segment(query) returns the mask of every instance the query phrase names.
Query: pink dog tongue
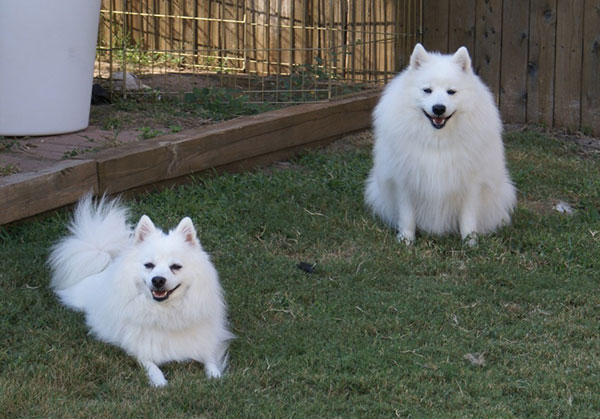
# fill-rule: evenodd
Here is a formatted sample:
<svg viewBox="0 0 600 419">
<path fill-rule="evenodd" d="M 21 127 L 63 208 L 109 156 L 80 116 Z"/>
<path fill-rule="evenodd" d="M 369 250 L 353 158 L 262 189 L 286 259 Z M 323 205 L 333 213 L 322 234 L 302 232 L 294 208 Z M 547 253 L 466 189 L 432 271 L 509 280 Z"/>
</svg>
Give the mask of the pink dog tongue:
<svg viewBox="0 0 600 419">
<path fill-rule="evenodd" d="M 444 122 L 444 118 L 439 118 L 435 117 L 434 119 L 433 117 L 434 122 L 439 125 L 443 123 Z"/>
<path fill-rule="evenodd" d="M 160 298 L 161 298 L 167 295 L 167 291 L 152 291 L 152 293 L 155 297 Z"/>
</svg>

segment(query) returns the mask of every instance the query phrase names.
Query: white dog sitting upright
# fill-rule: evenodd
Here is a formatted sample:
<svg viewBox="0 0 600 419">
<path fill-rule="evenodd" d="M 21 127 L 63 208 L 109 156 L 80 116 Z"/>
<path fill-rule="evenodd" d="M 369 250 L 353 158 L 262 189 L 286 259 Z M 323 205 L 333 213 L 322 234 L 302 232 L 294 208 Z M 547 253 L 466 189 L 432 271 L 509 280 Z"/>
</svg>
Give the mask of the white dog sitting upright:
<svg viewBox="0 0 600 419">
<path fill-rule="evenodd" d="M 182 219 L 178 226 L 167 234 L 156 228 L 150 219 L 144 214 L 133 231 L 127 223 L 127 209 L 118 202 L 101 199 L 96 205 L 88 195 L 78 203 L 70 229 L 71 235 L 64 238 L 53 248 L 49 261 L 52 271 L 51 285 L 65 306 L 85 312 L 87 325 L 98 339 L 118 346 L 134 357 L 146 368 L 152 386 L 165 386 L 167 382 L 158 365 L 171 361 L 195 360 L 203 363 L 207 377 L 220 377 L 226 365 L 228 341 L 234 336 L 228 331 L 223 294 L 216 271 L 200 244 L 192 222 L 188 217 Z"/>
<path fill-rule="evenodd" d="M 409 66 L 388 84 L 374 112 L 374 164 L 366 184 L 365 198 L 374 213 L 397 230 L 399 240 L 409 244 L 414 240 L 416 228 L 438 235 L 458 232 L 473 245 L 478 233 L 488 233 L 509 222 L 516 200 L 516 191 L 510 179 L 505 163 L 501 121 L 492 94 L 471 69 L 471 62 L 467 49 L 461 46 L 453 56 L 428 52 L 418 43 L 411 56 Z"/>
</svg>

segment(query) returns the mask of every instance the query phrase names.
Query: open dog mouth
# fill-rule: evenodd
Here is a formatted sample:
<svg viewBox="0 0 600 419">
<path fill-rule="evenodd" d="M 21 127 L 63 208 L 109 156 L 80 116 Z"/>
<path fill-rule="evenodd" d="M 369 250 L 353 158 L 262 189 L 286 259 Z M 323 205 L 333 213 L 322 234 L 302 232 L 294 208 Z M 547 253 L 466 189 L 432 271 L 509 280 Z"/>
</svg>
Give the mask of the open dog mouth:
<svg viewBox="0 0 600 419">
<path fill-rule="evenodd" d="M 431 123 L 434 128 L 439 129 L 443 128 L 448 120 L 453 116 L 453 113 L 446 117 L 430 116 L 424 109 L 423 112 L 428 119 L 429 119 Z"/>
<path fill-rule="evenodd" d="M 178 288 L 179 288 L 181 284 L 178 284 L 177 286 L 170 290 L 151 290 L 152 295 L 153 299 L 159 302 L 161 302 L 167 300 L 172 293 Z"/>
</svg>

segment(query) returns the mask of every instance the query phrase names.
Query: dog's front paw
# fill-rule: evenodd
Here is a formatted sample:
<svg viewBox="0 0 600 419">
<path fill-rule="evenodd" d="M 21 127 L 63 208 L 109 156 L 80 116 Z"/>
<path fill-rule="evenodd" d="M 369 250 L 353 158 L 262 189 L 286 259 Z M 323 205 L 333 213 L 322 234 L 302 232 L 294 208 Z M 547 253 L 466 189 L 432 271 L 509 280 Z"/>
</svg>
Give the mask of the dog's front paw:
<svg viewBox="0 0 600 419">
<path fill-rule="evenodd" d="M 151 385 L 155 387 L 163 387 L 167 385 L 167 381 L 162 372 L 157 365 L 152 362 L 148 361 L 141 361 L 142 364 L 146 370 L 149 380 Z"/>
<path fill-rule="evenodd" d="M 219 378 L 223 375 L 221 370 L 216 364 L 212 363 L 206 363 L 205 366 L 205 372 L 207 377 L 210 378 Z"/>
<path fill-rule="evenodd" d="M 168 381 L 163 376 L 161 377 L 149 377 L 150 379 L 150 384 L 155 387 L 165 387 L 168 383 Z"/>
<path fill-rule="evenodd" d="M 415 234 L 410 232 L 403 231 L 399 231 L 396 236 L 398 241 L 399 242 L 404 244 L 407 246 L 409 246 L 413 244 L 415 239 Z"/>
<path fill-rule="evenodd" d="M 468 246 L 471 247 L 476 247 L 478 244 L 478 237 L 477 233 L 473 232 L 463 237 L 463 243 Z"/>
</svg>

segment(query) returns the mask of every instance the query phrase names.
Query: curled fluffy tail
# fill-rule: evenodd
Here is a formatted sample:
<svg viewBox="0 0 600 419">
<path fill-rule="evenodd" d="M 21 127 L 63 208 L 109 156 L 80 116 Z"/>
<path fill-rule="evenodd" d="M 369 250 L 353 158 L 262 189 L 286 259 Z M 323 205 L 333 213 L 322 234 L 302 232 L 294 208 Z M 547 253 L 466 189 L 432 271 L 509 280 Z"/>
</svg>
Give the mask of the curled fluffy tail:
<svg viewBox="0 0 600 419">
<path fill-rule="evenodd" d="M 87 277 L 103 271 L 119 252 L 129 244 L 131 229 L 127 221 L 127 209 L 117 200 L 108 200 L 104 197 L 93 203 L 92 194 L 87 194 L 78 203 L 72 220 L 69 226 L 70 235 L 62 239 L 53 247 L 48 261 L 52 271 L 51 287 L 58 291 L 71 287 Z"/>
</svg>

